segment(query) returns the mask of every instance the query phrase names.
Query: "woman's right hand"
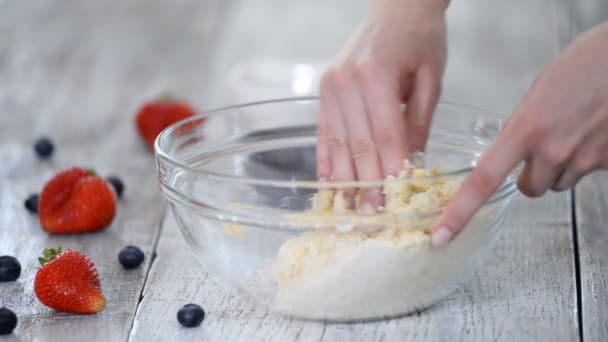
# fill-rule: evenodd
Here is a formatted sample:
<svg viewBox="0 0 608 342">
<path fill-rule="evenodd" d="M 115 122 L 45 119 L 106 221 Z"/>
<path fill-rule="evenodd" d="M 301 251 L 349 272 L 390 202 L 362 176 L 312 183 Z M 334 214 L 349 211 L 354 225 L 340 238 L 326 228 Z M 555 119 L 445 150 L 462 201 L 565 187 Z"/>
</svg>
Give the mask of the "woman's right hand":
<svg viewBox="0 0 608 342">
<path fill-rule="evenodd" d="M 317 174 L 320 180 L 346 181 L 355 180 L 378 180 L 400 171 L 404 160 L 413 152 L 424 151 L 433 113 L 439 97 L 446 55 L 445 10 L 449 0 L 373 0 L 367 20 L 351 38 L 334 65 L 323 76 L 320 87 L 320 112 L 317 151 Z M 381 204 L 381 192 L 377 189 L 363 193 L 360 209 L 368 212 Z M 404 114 L 401 107 L 404 102 L 407 106 Z"/>
</svg>

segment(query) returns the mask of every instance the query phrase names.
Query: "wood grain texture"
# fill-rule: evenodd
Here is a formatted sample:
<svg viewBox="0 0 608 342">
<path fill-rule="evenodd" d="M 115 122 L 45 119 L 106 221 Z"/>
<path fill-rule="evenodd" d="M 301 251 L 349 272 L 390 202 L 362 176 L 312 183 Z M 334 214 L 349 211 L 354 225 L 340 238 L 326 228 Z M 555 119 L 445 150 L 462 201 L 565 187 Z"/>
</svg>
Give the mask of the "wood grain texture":
<svg viewBox="0 0 608 342">
<path fill-rule="evenodd" d="M 180 1 L 170 2 L 141 0 L 137 1 L 64 1 L 20 2 L 0 1 L 0 182 L 0 255 L 14 255 L 22 262 L 23 274 L 16 283 L 0 283 L 0 306 L 10 307 L 20 318 L 15 333 L 2 341 L 124 341 L 128 337 L 158 235 L 163 204 L 156 180 L 154 158 L 137 137 L 133 122 L 134 113 L 142 101 L 169 89 L 195 102 L 202 88 L 200 75 L 204 72 L 206 44 L 214 25 L 213 18 L 219 1 Z M 100 233 L 75 236 L 50 236 L 41 230 L 36 216 L 28 214 L 22 204 L 30 192 L 39 192 L 43 184 L 58 170 L 73 165 L 94 167 L 100 175 L 116 174 L 122 178 L 126 187 L 123 199 L 119 201 L 117 215 L 111 227 Z M 96 263 L 108 303 L 108 308 L 99 315 L 80 316 L 57 313 L 39 304 L 33 293 L 33 281 L 38 255 L 44 247 L 57 246 L 82 250 Z M 126 272 L 117 261 L 118 251 L 128 244 L 139 245 L 147 255 L 146 262 L 141 268 Z M 56 152 L 51 161 L 39 161 L 33 153 L 32 142 L 40 135 L 49 135 L 56 142 Z"/>
<path fill-rule="evenodd" d="M 530 201 L 520 197 L 516 199 L 502 237 L 493 253 L 468 284 L 437 305 L 417 315 L 378 323 L 360 324 L 325 324 L 284 319 L 257 308 L 251 300 L 229 293 L 209 273 L 197 266 L 171 215 L 167 216 L 157 251 L 157 256 L 144 291 L 144 298 L 138 310 L 131 339 L 135 341 L 163 340 L 248 341 L 494 341 L 542 340 L 578 341 L 573 251 L 568 201 L 566 195 L 550 195 L 541 200 Z M 174 315 L 181 306 L 190 302 L 199 303 L 207 310 L 207 317 L 201 327 L 193 329 L 180 328 Z"/>
<path fill-rule="evenodd" d="M 430 310 L 407 318 L 372 324 L 330 325 L 281 319 L 256 308 L 250 300 L 229 294 L 196 264 L 170 216 L 167 220 L 140 307 L 136 309 L 158 236 L 162 204 L 155 179 L 153 158 L 136 136 L 131 116 L 143 100 L 168 90 L 184 97 L 200 108 L 242 101 L 252 95 L 233 88 L 228 76 L 234 65 L 252 60 L 282 59 L 291 62 L 325 62 L 332 57 L 365 10 L 366 1 L 285 1 L 157 0 L 103 1 L 51 0 L 41 2 L 0 0 L 0 237 L 0 253 L 18 256 L 25 270 L 17 283 L 0 284 L 0 306 L 9 306 L 21 317 L 16 333 L 0 341 L 134 340 L 139 341 L 204 339 L 212 341 L 321 340 L 387 341 L 398 340 L 578 340 L 578 330 L 572 244 L 567 197 L 555 194 L 538 201 L 517 200 L 498 247 L 467 285 Z M 601 1 L 589 1 L 575 11 L 558 0 L 493 2 L 473 0 L 453 2 L 448 13 L 450 50 L 444 89 L 446 98 L 494 109 L 500 114 L 508 113 L 536 74 L 572 34 L 585 23 L 584 11 L 599 17 L 608 7 Z M 123 178 L 127 188 L 114 225 L 102 233 L 79 236 L 49 236 L 40 231 L 36 218 L 23 210 L 23 200 L 60 168 L 75 164 L 95 167 L 101 175 L 117 174 Z M 110 305 L 100 316 L 61 315 L 39 305 L 31 291 L 37 255 L 44 246 L 57 245 L 84 250 L 97 264 Z M 579 243 L 582 251 L 584 331 L 588 339 L 605 340 L 605 256 L 601 250 L 602 235 L 595 223 L 606 225 L 587 199 L 605 201 L 605 176 L 593 176 L 577 189 L 578 214 L 590 232 L 582 231 Z M 203 304 L 209 316 L 199 329 L 181 329 L 174 318 L 178 308 L 189 301 Z M 146 264 L 139 270 L 124 272 L 116 261 L 118 250 L 126 244 L 138 244 L 147 253 Z M 30 146 L 39 135 L 50 135 L 57 144 L 57 152 L 52 161 L 38 162 Z M 285 94 L 274 88 L 263 96 L 274 97 Z M 316 25 L 309 25 L 308 17 L 315 17 Z M 548 18 L 541 26 L 538 18 Z"/>
<path fill-rule="evenodd" d="M 595 173 L 583 179 L 576 188 L 576 211 L 578 244 L 580 271 L 583 337 L 587 341 L 608 341 L 608 249 L 606 245 L 608 241 L 608 172 L 604 171 Z"/>
</svg>

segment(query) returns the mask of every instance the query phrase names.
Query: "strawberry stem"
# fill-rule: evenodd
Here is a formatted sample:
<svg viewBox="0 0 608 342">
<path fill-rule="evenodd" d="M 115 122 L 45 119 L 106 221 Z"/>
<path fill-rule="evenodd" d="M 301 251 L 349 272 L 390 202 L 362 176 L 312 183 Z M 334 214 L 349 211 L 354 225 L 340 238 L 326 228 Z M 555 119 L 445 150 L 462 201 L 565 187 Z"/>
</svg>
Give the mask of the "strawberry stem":
<svg viewBox="0 0 608 342">
<path fill-rule="evenodd" d="M 93 176 L 97 176 L 97 174 L 94 169 L 90 168 L 91 169 L 87 169 L 87 171 L 89 174 L 89 175 Z"/>
<path fill-rule="evenodd" d="M 42 257 L 39 257 L 38 260 L 39 261 L 41 265 L 43 265 L 53 259 L 62 252 L 62 249 L 63 248 L 60 247 L 56 248 L 44 249 L 42 253 Z"/>
<path fill-rule="evenodd" d="M 171 102 L 176 98 L 171 94 L 172 93 L 166 92 L 162 94 L 157 98 L 158 103 L 159 102 Z"/>
</svg>

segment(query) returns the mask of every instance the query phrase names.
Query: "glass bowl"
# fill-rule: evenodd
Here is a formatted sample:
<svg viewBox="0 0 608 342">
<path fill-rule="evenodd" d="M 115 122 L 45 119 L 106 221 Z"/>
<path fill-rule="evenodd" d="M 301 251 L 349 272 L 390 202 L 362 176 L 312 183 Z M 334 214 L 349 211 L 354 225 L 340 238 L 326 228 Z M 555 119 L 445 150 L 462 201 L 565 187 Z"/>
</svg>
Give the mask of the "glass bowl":
<svg viewBox="0 0 608 342">
<path fill-rule="evenodd" d="M 273 312 L 302 319 L 346 322 L 376 320 L 404 315 L 426 308 L 444 298 L 472 274 L 483 259 L 487 257 L 499 235 L 515 189 L 515 175 L 511 175 L 456 239 L 443 249 L 430 246 L 428 231 L 436 222 L 441 211 L 409 212 L 393 215 L 382 211 L 365 214 L 349 211 L 327 215 L 311 215 L 311 197 L 320 192 L 333 193 L 345 189 L 364 189 L 392 185 L 413 190 L 418 182 L 446 181 L 456 185 L 470 173 L 476 162 L 501 129 L 502 121 L 471 107 L 441 102 L 436 110 L 425 157 L 426 165 L 441 165 L 441 172 L 414 179 L 409 177 L 373 182 L 316 182 L 315 158 L 316 128 L 319 105 L 317 97 L 275 100 L 234 106 L 206 112 L 173 125 L 161 133 L 155 143 L 159 181 L 185 239 L 204 268 L 226 287 L 248 295 Z"/>
</svg>

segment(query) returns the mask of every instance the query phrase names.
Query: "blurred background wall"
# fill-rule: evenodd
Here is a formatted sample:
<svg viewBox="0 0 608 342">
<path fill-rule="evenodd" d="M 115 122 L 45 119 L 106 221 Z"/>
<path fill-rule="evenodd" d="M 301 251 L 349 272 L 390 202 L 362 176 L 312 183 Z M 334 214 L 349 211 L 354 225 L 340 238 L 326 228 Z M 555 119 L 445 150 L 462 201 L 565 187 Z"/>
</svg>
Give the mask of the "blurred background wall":
<svg viewBox="0 0 608 342">
<path fill-rule="evenodd" d="M 444 99 L 484 107 L 506 116 L 520 99 L 539 71 L 578 33 L 608 17 L 608 1 L 528 0 L 495 1 L 489 0 L 453 0 L 448 12 L 448 61 L 444 83 Z M 213 44 L 214 61 L 210 72 L 218 83 L 208 92 L 221 102 L 247 100 L 288 95 L 290 79 L 293 84 L 295 78 L 306 79 L 306 69 L 311 75 L 312 93 L 316 92 L 316 77 L 321 73 L 313 71 L 331 60 L 351 31 L 366 14 L 368 0 L 333 0 L 287 1 L 257 0 L 232 2 L 225 14 L 222 26 Z M 282 63 L 290 65 L 301 64 L 288 73 L 288 67 Z"/>
<path fill-rule="evenodd" d="M 95 134 L 104 123 L 103 113 L 119 110 L 132 113 L 142 100 L 168 90 L 191 101 L 199 108 L 209 108 L 239 102 L 284 96 L 316 94 L 318 76 L 366 12 L 367 0 L 128 0 L 86 1 L 72 0 L 22 1 L 0 0 L 0 105 L 0 123 L 6 136 L 18 131 L 15 126 L 31 125 L 34 130 L 52 130 L 55 125 L 74 126 L 74 141 Z M 499 115 L 508 116 L 536 75 L 573 36 L 608 17 L 608 1 L 602 0 L 453 0 L 448 12 L 449 54 L 444 86 L 443 99 L 485 107 Z M 50 119 L 57 110 L 75 120 L 89 113 L 92 105 L 100 117 L 81 123 L 70 122 L 56 123 Z M 8 118 L 9 113 L 30 112 L 41 112 L 38 122 L 24 122 Z"/>
</svg>

